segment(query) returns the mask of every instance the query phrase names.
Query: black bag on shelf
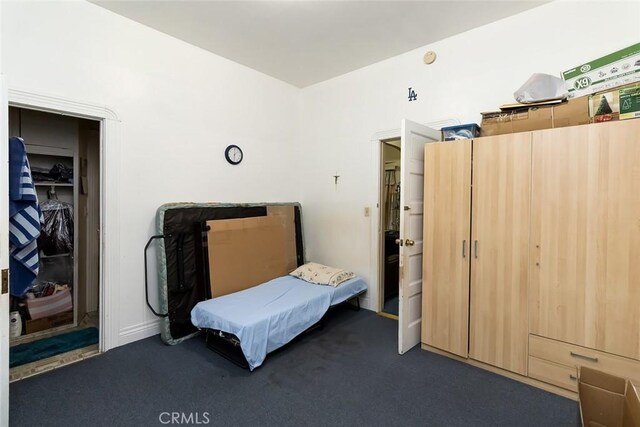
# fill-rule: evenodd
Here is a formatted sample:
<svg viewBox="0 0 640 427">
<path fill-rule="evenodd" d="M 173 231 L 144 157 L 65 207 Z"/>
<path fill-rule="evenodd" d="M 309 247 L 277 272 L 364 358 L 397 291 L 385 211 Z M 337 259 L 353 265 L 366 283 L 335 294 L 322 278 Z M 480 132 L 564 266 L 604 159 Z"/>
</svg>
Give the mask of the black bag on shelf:
<svg viewBox="0 0 640 427">
<path fill-rule="evenodd" d="M 61 163 L 57 163 L 50 169 L 49 175 L 53 178 L 58 182 L 71 182 L 73 178 L 73 169 L 69 168 Z"/>
</svg>

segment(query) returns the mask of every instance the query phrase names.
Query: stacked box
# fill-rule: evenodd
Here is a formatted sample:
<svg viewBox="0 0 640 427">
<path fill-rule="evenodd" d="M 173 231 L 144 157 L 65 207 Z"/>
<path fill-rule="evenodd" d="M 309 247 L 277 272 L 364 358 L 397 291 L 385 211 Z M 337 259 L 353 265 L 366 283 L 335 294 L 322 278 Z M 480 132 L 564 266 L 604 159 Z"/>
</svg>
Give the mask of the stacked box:
<svg viewBox="0 0 640 427">
<path fill-rule="evenodd" d="M 633 45 L 563 72 L 562 77 L 565 81 L 567 90 L 569 93 L 569 98 L 574 98 L 612 89 L 616 87 L 640 81 L 640 42 Z"/>
<path fill-rule="evenodd" d="M 551 105 L 546 105 L 517 108 L 506 111 L 482 113 L 481 136 L 489 136 L 546 129 L 580 125 L 590 123 L 588 101 L 586 97 Z"/>
<path fill-rule="evenodd" d="M 589 96 L 589 109 L 591 121 L 596 123 L 609 121 L 630 119 L 640 117 L 640 83 L 631 85 L 592 95 Z"/>
</svg>

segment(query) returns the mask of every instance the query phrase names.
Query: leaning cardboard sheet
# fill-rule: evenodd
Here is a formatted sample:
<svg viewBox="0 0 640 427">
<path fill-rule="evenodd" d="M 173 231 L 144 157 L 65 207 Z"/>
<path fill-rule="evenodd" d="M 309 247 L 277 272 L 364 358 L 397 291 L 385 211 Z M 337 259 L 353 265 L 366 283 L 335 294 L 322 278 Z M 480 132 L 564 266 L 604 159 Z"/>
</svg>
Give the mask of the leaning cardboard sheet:
<svg viewBox="0 0 640 427">
<path fill-rule="evenodd" d="M 191 311 L 198 302 L 212 298 L 212 286 L 217 284 L 210 279 L 209 247 L 215 247 L 221 241 L 213 242 L 208 241 L 209 234 L 217 238 L 216 230 L 208 230 L 208 224 L 212 221 L 224 222 L 252 218 L 268 217 L 268 211 L 274 208 L 288 206 L 294 211 L 292 217 L 295 241 L 293 245 L 294 266 L 304 264 L 301 208 L 299 203 L 259 203 L 243 204 L 221 203 L 169 203 L 159 207 L 156 216 L 156 234 L 150 238 L 145 249 L 145 269 L 151 271 L 147 258 L 153 242 L 157 242 L 157 302 L 150 300 L 149 281 L 145 273 L 145 287 L 148 308 L 160 319 L 161 339 L 167 344 L 177 344 L 199 333 L 198 329 L 191 323 Z M 244 257 L 244 266 L 251 266 L 251 260 Z M 224 269 L 220 274 L 227 274 Z M 221 289 L 218 285 L 216 292 Z"/>
</svg>

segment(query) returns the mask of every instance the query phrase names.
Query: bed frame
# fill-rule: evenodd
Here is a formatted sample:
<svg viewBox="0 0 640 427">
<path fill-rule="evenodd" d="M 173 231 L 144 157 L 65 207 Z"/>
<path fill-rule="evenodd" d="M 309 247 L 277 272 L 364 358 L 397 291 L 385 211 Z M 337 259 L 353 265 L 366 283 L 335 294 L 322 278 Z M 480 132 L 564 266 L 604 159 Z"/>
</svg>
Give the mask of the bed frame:
<svg viewBox="0 0 640 427">
<path fill-rule="evenodd" d="M 212 298 L 209 280 L 209 265 L 207 249 L 207 221 L 236 219 L 259 218 L 267 216 L 270 207 L 293 207 L 295 218 L 295 264 L 300 267 L 304 262 L 301 207 L 299 203 L 254 203 L 244 204 L 222 203 L 169 203 L 161 206 L 157 209 L 155 234 L 148 241 L 144 249 L 144 272 L 146 303 L 150 311 L 160 319 L 161 338 L 164 343 L 174 345 L 201 333 L 190 321 L 190 312 L 198 302 Z M 148 269 L 148 253 L 154 241 L 156 243 L 158 300 L 153 304 L 150 299 Z"/>
<path fill-rule="evenodd" d="M 161 339 L 167 344 L 173 345 L 202 333 L 190 321 L 191 310 L 199 302 L 216 297 L 222 286 L 211 281 L 211 259 L 216 261 L 220 258 L 209 254 L 209 236 L 211 231 L 229 220 L 245 220 L 262 223 L 265 217 L 282 215 L 283 208 L 293 209 L 294 230 L 288 229 L 288 246 L 287 258 L 292 268 L 303 265 L 305 261 L 303 242 L 301 207 L 299 203 L 262 203 L 240 204 L 218 203 L 171 203 L 160 206 L 156 216 L 156 234 L 150 238 L 144 249 L 144 270 L 146 302 L 150 311 L 160 319 Z M 203 329 L 207 347 L 245 369 L 250 367 L 241 349 L 239 339 L 234 335 L 217 330 Z M 158 288 L 158 309 L 149 299 L 148 252 L 153 242 L 157 242 Z M 297 336 L 292 342 L 315 329 L 322 328 L 326 313 L 319 321 Z M 359 297 L 366 291 L 362 291 L 341 304 L 353 301 L 351 305 L 356 311 L 360 309 Z M 227 294 L 239 289 L 226 289 Z M 291 221 L 289 213 L 286 221 Z M 226 280 L 220 281 L 226 286 Z"/>
<path fill-rule="evenodd" d="M 208 348 L 240 367 L 244 369 L 249 369 L 249 365 L 240 346 L 241 342 L 236 336 L 219 330 L 211 329 L 203 329 L 205 336 L 205 341 Z M 288 343 L 273 351 L 278 351 L 301 339 L 311 332 L 324 327 L 325 320 L 327 313 L 316 323 L 301 333 Z M 328 312 L 334 308 L 344 304 L 356 311 L 360 311 L 360 298 L 367 290 L 363 290 L 347 300 L 339 304 L 330 307 Z M 350 304 L 352 300 L 356 304 Z"/>
</svg>

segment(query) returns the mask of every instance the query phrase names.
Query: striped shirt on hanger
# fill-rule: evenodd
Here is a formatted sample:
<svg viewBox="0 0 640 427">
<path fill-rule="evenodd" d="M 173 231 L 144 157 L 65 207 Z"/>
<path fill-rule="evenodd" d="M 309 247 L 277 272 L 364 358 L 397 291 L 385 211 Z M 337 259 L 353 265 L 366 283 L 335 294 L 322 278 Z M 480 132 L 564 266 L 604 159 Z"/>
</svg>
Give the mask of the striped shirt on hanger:
<svg viewBox="0 0 640 427">
<path fill-rule="evenodd" d="M 39 261 L 37 241 L 43 221 L 43 217 L 39 205 L 23 140 L 17 137 L 11 137 L 9 143 L 9 187 L 10 191 L 9 222 L 9 227 L 11 283 L 11 293 L 16 296 L 21 296 L 31 288 L 37 277 L 39 269 Z"/>
</svg>

